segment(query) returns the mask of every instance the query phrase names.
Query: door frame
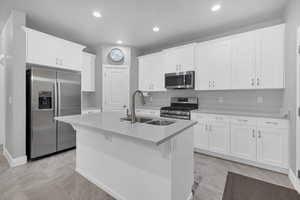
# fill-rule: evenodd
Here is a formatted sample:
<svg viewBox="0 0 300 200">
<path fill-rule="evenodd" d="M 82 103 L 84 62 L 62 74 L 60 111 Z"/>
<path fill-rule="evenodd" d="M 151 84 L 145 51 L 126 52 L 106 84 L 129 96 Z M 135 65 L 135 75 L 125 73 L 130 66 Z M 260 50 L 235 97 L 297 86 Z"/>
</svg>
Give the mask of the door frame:
<svg viewBox="0 0 300 200">
<path fill-rule="evenodd" d="M 296 56 L 296 60 L 297 64 L 296 69 L 296 77 L 296 101 L 296 174 L 294 174 L 296 180 L 294 180 L 293 184 L 297 184 L 295 186 L 298 191 L 299 194 L 300 192 L 300 181 L 298 177 L 298 171 L 300 168 L 300 121 L 299 110 L 298 110 L 300 107 L 300 73 L 300 54 L 299 50 L 300 46 L 300 24 L 297 29 L 297 37 Z"/>
<path fill-rule="evenodd" d="M 5 69 L 4 60 L 4 56 L 5 55 L 1 54 L 0 61 L 0 68 L 4 68 L 2 69 L 0 69 L 0 88 L 4 90 L 0 91 L 3 92 L 3 98 L 0 94 L 1 101 L 0 99 L 0 106 L 3 111 L 0 115 L 2 115 L 3 119 L 0 120 L 4 120 L 0 123 L 3 123 L 3 127 L 0 126 L 0 142 L 3 142 L 2 143 L 2 147 L 4 151 L 5 148 L 6 138 L 5 128 L 6 124 L 6 97 L 5 76 Z"/>
<path fill-rule="evenodd" d="M 127 96 L 128 100 L 128 110 L 130 107 L 130 77 L 131 79 L 130 70 L 130 66 L 128 65 L 113 65 L 103 64 L 102 67 L 102 111 L 106 110 L 104 108 L 105 97 L 104 94 L 104 74 L 105 70 L 103 69 L 126 69 L 128 72 L 128 98 Z"/>
</svg>

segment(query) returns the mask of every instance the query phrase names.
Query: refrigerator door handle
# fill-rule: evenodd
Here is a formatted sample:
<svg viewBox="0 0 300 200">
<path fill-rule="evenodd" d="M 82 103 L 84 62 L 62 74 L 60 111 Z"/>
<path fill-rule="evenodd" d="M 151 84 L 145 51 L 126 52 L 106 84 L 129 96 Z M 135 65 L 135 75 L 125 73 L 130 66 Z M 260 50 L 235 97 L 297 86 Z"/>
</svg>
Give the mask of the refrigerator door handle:
<svg viewBox="0 0 300 200">
<path fill-rule="evenodd" d="M 60 108 L 61 100 L 61 83 L 59 82 L 57 82 L 57 107 L 56 108 L 57 116 L 61 116 Z"/>
<path fill-rule="evenodd" d="M 57 113 L 57 99 L 56 101 L 57 93 L 57 89 L 56 84 L 53 84 L 53 122 L 55 122 L 55 119 L 54 119 L 57 115 L 56 111 Z"/>
</svg>

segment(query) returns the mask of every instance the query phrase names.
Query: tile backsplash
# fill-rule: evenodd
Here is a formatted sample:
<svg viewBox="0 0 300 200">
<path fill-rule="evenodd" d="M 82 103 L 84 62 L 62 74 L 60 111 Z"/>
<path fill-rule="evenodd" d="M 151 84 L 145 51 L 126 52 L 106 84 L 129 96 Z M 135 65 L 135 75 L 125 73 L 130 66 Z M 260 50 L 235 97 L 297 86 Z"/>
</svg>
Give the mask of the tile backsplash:
<svg viewBox="0 0 300 200">
<path fill-rule="evenodd" d="M 275 113 L 279 113 L 281 110 L 283 102 L 283 96 L 284 90 L 243 90 L 221 91 L 205 91 L 183 90 L 172 90 L 164 92 L 154 92 L 148 93 L 148 96 L 146 98 L 146 105 L 151 106 L 166 106 L 170 104 L 170 97 L 178 96 L 179 97 L 192 97 L 197 96 L 199 100 L 199 108 L 216 110 L 219 109 L 233 110 L 255 112 Z"/>
</svg>

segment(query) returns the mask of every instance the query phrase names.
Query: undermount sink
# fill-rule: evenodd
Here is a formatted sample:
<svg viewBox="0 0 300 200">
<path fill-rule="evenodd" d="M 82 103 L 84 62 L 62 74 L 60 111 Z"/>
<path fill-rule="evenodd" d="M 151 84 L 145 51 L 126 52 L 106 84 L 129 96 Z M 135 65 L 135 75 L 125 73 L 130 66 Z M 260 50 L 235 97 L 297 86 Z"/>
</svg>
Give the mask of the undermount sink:
<svg viewBox="0 0 300 200">
<path fill-rule="evenodd" d="M 154 121 L 147 122 L 145 123 L 152 125 L 163 126 L 167 126 L 172 124 L 176 122 L 173 121 L 163 120 L 152 120 Z"/>
<path fill-rule="evenodd" d="M 162 120 L 155 119 L 147 117 L 136 117 L 136 122 L 141 123 L 145 123 L 150 125 L 161 126 L 167 126 L 172 124 L 175 123 L 174 121 Z M 131 117 L 124 117 L 126 118 L 121 118 L 121 121 L 131 121 Z"/>
<path fill-rule="evenodd" d="M 144 117 L 136 117 L 136 122 L 143 123 L 144 123 L 154 120 L 152 118 Z M 128 117 L 124 118 L 121 118 L 121 121 L 131 121 L 131 117 L 128 118 Z"/>
</svg>

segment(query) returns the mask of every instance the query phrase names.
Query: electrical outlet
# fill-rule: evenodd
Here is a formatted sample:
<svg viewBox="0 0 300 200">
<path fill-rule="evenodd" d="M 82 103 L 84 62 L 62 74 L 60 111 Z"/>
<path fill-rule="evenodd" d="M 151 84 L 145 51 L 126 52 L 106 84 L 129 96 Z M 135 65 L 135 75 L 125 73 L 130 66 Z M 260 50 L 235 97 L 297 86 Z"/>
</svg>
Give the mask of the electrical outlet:
<svg viewBox="0 0 300 200">
<path fill-rule="evenodd" d="M 224 98 L 223 97 L 219 97 L 218 100 L 218 101 L 221 105 L 224 101 Z"/>
<path fill-rule="evenodd" d="M 259 96 L 257 98 L 257 104 L 263 104 L 263 97 Z"/>
</svg>

